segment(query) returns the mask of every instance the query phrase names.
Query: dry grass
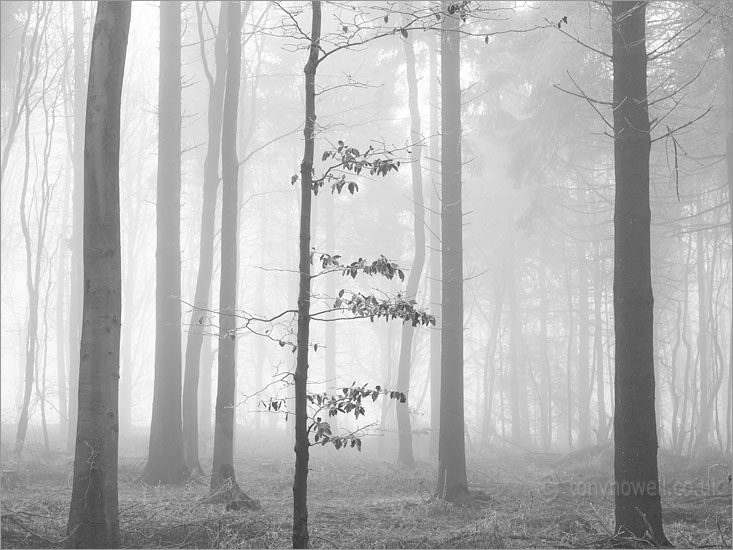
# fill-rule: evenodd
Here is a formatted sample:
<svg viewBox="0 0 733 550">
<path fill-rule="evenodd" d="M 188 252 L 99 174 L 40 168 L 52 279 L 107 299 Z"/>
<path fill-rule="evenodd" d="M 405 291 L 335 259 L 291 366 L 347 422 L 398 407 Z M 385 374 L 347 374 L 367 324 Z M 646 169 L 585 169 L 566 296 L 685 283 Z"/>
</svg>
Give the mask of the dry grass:
<svg viewBox="0 0 733 550">
<path fill-rule="evenodd" d="M 390 464 L 353 452 L 314 448 L 309 483 L 309 501 L 311 546 L 323 548 L 447 548 L 606 547 L 618 542 L 611 538 L 613 526 L 613 495 L 600 489 L 611 481 L 608 460 L 601 452 L 576 456 L 544 455 L 511 455 L 496 450 L 491 456 L 469 459 L 470 485 L 476 499 L 468 506 L 456 506 L 431 498 L 436 476 L 435 465 L 420 462 L 414 470 L 400 471 Z M 238 480 L 243 490 L 263 504 L 260 511 L 226 511 L 223 505 L 207 504 L 208 485 L 199 481 L 172 487 L 149 487 L 136 482 L 144 466 L 144 458 L 120 462 L 120 525 L 123 548 L 281 548 L 290 546 L 292 467 L 289 454 L 279 450 L 252 452 L 237 465 Z M 660 472 L 668 490 L 663 499 L 666 535 L 676 547 L 731 547 L 731 495 L 727 479 L 730 457 L 708 456 L 686 459 L 669 456 L 660 459 Z M 63 548 L 70 495 L 70 462 L 68 458 L 44 459 L 33 457 L 16 470 L 24 486 L 2 491 L 2 545 L 6 548 Z M 621 541 L 641 548 L 650 546 L 644 541 Z"/>
</svg>

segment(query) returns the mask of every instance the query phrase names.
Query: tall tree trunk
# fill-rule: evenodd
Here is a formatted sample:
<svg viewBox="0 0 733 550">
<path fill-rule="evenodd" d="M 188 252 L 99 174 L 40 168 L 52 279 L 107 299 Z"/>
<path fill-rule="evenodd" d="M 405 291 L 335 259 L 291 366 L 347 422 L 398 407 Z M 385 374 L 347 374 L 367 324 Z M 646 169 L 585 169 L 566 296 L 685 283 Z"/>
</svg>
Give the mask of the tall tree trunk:
<svg viewBox="0 0 733 550">
<path fill-rule="evenodd" d="M 85 199 L 84 194 L 84 149 L 86 90 L 84 42 L 83 2 L 73 2 L 74 52 L 74 115 L 73 160 L 74 188 L 72 198 L 72 225 L 69 313 L 68 323 L 69 329 L 69 416 L 67 442 L 67 451 L 72 452 L 75 448 L 78 406 L 81 325 L 83 294 L 83 208 Z"/>
<path fill-rule="evenodd" d="M 56 354 L 59 425 L 59 440 L 64 445 L 68 430 L 68 417 L 65 346 L 66 335 L 65 330 L 66 324 L 64 319 L 66 282 L 67 256 L 65 249 L 67 242 L 63 233 L 59 238 L 59 253 L 56 283 Z M 64 212 L 68 210 L 68 193 L 66 193 Z M 66 228 L 67 223 L 62 221 L 62 227 Z"/>
<path fill-rule="evenodd" d="M 520 396 L 526 389 L 520 386 L 524 369 L 524 361 L 521 350 L 522 344 L 522 334 L 521 313 L 517 298 L 516 281 L 518 272 L 516 268 L 515 249 L 513 237 L 507 237 L 506 254 L 504 277 L 507 290 L 508 310 L 510 322 L 510 383 L 511 441 L 518 449 L 523 446 L 523 433 L 524 429 L 523 422 L 523 409 Z"/>
<path fill-rule="evenodd" d="M 590 375 L 591 366 L 589 345 L 590 339 L 588 280 L 584 247 L 580 246 L 581 255 L 578 273 L 579 284 L 578 288 L 579 298 L 578 307 L 579 313 L 578 350 L 577 383 L 578 407 L 578 447 L 584 447 L 590 444 L 591 438 L 590 405 L 590 394 L 591 390 Z"/>
<path fill-rule="evenodd" d="M 219 20 L 216 31 L 214 67 L 215 77 L 211 77 L 206 60 L 203 33 L 201 29 L 203 15 L 199 19 L 199 38 L 201 42 L 201 56 L 206 68 L 206 75 L 209 83 L 208 116 L 208 137 L 207 150 L 204 162 L 203 200 L 199 250 L 199 262 L 194 301 L 186 344 L 184 380 L 182 403 L 182 414 L 184 449 L 184 457 L 187 468 L 194 474 L 202 473 L 199 455 L 199 413 L 198 390 L 204 331 L 201 320 L 210 304 L 214 254 L 214 240 L 217 193 L 219 182 L 219 159 L 221 140 L 223 98 L 226 69 L 226 37 L 227 25 L 226 21 L 227 7 L 223 0 L 220 4 Z M 205 361 L 209 361 L 209 357 L 205 355 Z M 210 388 L 210 367 L 209 370 L 209 384 Z"/>
<path fill-rule="evenodd" d="M 572 271 L 568 269 L 567 274 L 568 316 L 567 314 L 568 331 L 566 361 L 566 381 L 567 423 L 567 446 L 570 450 L 573 446 L 573 439 L 572 435 L 573 421 L 573 403 L 572 380 L 572 360 L 574 345 L 574 324 L 573 322 L 574 314 L 572 284 Z"/>
<path fill-rule="evenodd" d="M 594 274 L 594 345 L 596 364 L 597 408 L 598 418 L 598 424 L 597 439 L 599 443 L 607 441 L 608 437 L 608 425 L 605 401 L 605 386 L 604 371 L 603 348 L 603 321 L 601 311 L 601 307 L 603 299 L 602 274 L 602 260 L 600 256 L 600 244 L 596 242 L 596 266 Z"/>
<path fill-rule="evenodd" d="M 42 177 L 40 193 L 35 189 L 29 189 L 30 181 L 31 138 L 30 133 L 30 118 L 33 110 L 29 102 L 31 89 L 27 86 L 23 101 L 25 158 L 20 209 L 20 219 L 26 255 L 26 284 L 29 300 L 29 308 L 26 339 L 23 401 L 17 431 L 15 446 L 15 453 L 20 457 L 25 441 L 29 419 L 29 409 L 37 365 L 37 354 L 39 346 L 39 314 L 41 267 L 43 259 L 51 189 L 48 183 L 48 144 L 49 134 L 47 133 L 44 159 L 45 165 Z M 35 209 L 33 205 L 35 201 L 39 202 L 35 240 L 31 232 L 30 222 Z M 27 206 L 29 190 L 31 195 L 31 206 Z M 48 120 L 48 110 L 44 110 L 47 122 Z"/>
<path fill-rule="evenodd" d="M 727 74 L 727 111 L 729 115 L 729 121 L 728 125 L 729 131 L 726 141 L 726 166 L 728 185 L 729 216 L 732 242 L 733 242 L 733 35 L 729 32 L 724 48 L 725 65 L 728 69 Z M 730 318 L 731 325 L 729 336 L 729 353 L 727 394 L 726 435 L 726 452 L 730 454 L 733 449 L 733 314 Z M 733 280 L 733 268 L 730 274 Z"/>
<path fill-rule="evenodd" d="M 647 96 L 647 63 L 645 29 L 646 2 L 617 2 L 612 3 L 614 154 L 615 177 L 614 258 L 615 359 L 616 363 L 614 435 L 615 439 L 615 520 L 617 532 L 642 537 L 647 531 L 647 525 L 653 530 L 651 534 L 659 544 L 669 545 L 663 531 L 657 460 L 657 432 L 654 403 L 655 391 L 653 339 L 653 297 L 650 269 L 649 157 L 651 143 Z"/>
<path fill-rule="evenodd" d="M 552 382 L 550 361 L 547 346 L 547 340 L 548 336 L 547 325 L 549 302 L 547 288 L 547 256 L 546 251 L 548 243 L 546 232 L 542 232 L 540 236 L 541 241 L 539 254 L 540 258 L 538 269 L 538 276 L 540 291 L 540 319 L 541 377 L 543 394 L 540 405 L 543 411 L 541 428 L 542 448 L 548 451 L 551 447 L 552 439 Z"/>
<path fill-rule="evenodd" d="M 442 134 L 441 138 L 442 160 L 442 274 L 441 376 L 439 460 L 437 496 L 451 502 L 463 501 L 468 498 L 465 452 L 464 414 L 463 347 L 462 182 L 460 60 L 460 49 L 459 14 L 451 15 L 447 13 L 451 3 L 444 0 L 441 34 L 441 97 L 442 113 L 441 118 Z"/>
<path fill-rule="evenodd" d="M 29 311 L 27 325 L 25 346 L 24 386 L 22 406 L 18 424 L 14 452 L 20 458 L 25 442 L 29 418 L 29 406 L 33 387 L 37 345 L 38 321 L 38 281 L 33 268 L 33 255 L 30 230 L 26 205 L 26 199 L 28 194 L 30 161 L 31 152 L 30 147 L 30 114 L 27 95 L 25 99 L 25 162 L 21 197 L 20 218 L 26 253 L 26 285 L 29 301 Z"/>
<path fill-rule="evenodd" d="M 699 420 L 696 431 L 694 449 L 701 449 L 709 446 L 712 415 L 712 409 L 707 405 L 714 400 L 710 394 L 710 351 L 708 329 L 709 307 L 709 297 L 707 287 L 705 231 L 699 230 L 696 234 L 697 299 L 698 307 L 698 325 L 697 348 L 699 359 Z M 702 196 L 698 196 L 698 213 L 704 210 Z"/>
<path fill-rule="evenodd" d="M 92 40 L 84 154 L 84 299 L 79 378 L 79 410 L 75 452 L 73 484 L 68 526 L 68 545 L 72 548 L 114 548 L 120 546 L 117 474 L 118 446 L 118 394 L 121 303 L 121 272 L 119 183 L 120 104 L 131 9 L 130 1 L 101 1 L 98 5 Z"/>
<path fill-rule="evenodd" d="M 237 232 L 238 181 L 237 136 L 238 102 L 241 59 L 240 1 L 229 1 L 227 5 L 228 12 L 227 39 L 227 70 L 224 96 L 221 155 L 222 159 L 222 176 L 221 263 L 218 367 L 213 462 L 211 482 L 212 496 L 228 484 L 232 489 L 221 495 L 223 499 L 238 496 L 239 491 L 233 469 L 236 384 L 236 320 L 234 316 L 237 302 L 237 269 L 238 255 Z"/>
<path fill-rule="evenodd" d="M 184 461 L 181 410 L 181 259 L 180 236 L 181 144 L 181 52 L 180 41 L 181 23 L 181 0 L 171 0 L 160 3 L 160 51 L 158 165 L 156 211 L 157 229 L 156 270 L 156 315 L 154 391 L 148 462 L 142 476 L 143 480 L 149 484 L 182 482 L 189 475 Z"/>
<path fill-rule="evenodd" d="M 411 138 L 411 164 L 413 212 L 413 228 L 415 252 L 408 278 L 406 292 L 408 299 L 415 299 L 425 260 L 425 213 L 423 191 L 421 158 L 422 154 L 420 118 L 414 48 L 411 35 L 403 41 L 406 61 L 406 73 L 408 88 L 408 101 L 411 120 L 410 134 Z M 414 461 L 410 415 L 409 407 L 395 406 L 399 444 L 398 455 L 398 465 L 405 468 L 414 468 Z M 409 321 L 402 324 L 397 383 L 396 389 L 409 395 L 410 375 L 414 334 L 415 329 Z"/>
<path fill-rule="evenodd" d="M 292 540 L 293 548 L 307 548 L 309 542 L 307 496 L 307 486 L 309 451 L 307 403 L 307 389 L 311 287 L 310 258 L 311 230 L 312 174 L 314 162 L 314 136 L 316 116 L 315 94 L 315 82 L 319 59 L 321 28 L 321 0 L 312 0 L 312 21 L 308 62 L 304 66 L 305 82 L 305 106 L 304 151 L 300 169 L 301 173 L 301 203 L 299 237 L 299 277 L 296 368 L 294 376 L 295 408 L 295 467 L 293 487 L 293 525 Z"/>
<path fill-rule="evenodd" d="M 438 135 L 439 114 L 438 75 L 437 37 L 429 46 L 429 72 L 430 120 L 429 165 L 431 177 L 430 200 L 430 256 L 429 261 L 430 283 L 430 306 L 437 323 L 441 323 L 441 247 L 439 236 L 441 231 L 440 209 L 441 211 L 439 165 L 440 143 Z M 436 460 L 438 456 L 438 450 L 440 419 L 440 399 L 441 353 L 440 348 L 441 340 L 440 331 L 435 327 L 430 330 L 430 389 L 431 403 L 429 456 Z"/>
</svg>

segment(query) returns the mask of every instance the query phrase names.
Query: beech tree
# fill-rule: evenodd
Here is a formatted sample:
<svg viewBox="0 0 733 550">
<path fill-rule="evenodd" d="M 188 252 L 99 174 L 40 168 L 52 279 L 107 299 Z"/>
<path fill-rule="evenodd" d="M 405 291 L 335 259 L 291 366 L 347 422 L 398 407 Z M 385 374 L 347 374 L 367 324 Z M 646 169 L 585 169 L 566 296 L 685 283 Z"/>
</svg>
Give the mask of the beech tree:
<svg viewBox="0 0 733 550">
<path fill-rule="evenodd" d="M 421 159 L 422 155 L 420 113 L 418 103 L 418 94 L 415 57 L 412 35 L 408 33 L 404 40 L 404 46 L 408 92 L 408 102 L 410 117 L 411 168 L 413 211 L 413 227 L 415 252 L 408 276 L 406 293 L 409 298 L 415 298 L 425 261 L 425 213 L 423 193 L 422 168 Z M 411 323 L 402 323 L 400 350 L 396 390 L 409 394 L 414 328 Z M 412 432 L 409 407 L 395 407 L 399 440 L 398 465 L 407 468 L 414 468 L 414 458 L 412 444 Z"/>
<path fill-rule="evenodd" d="M 121 311 L 121 271 L 119 189 L 120 107 L 131 10 L 131 1 L 100 1 L 98 5 L 92 40 L 86 115 L 84 155 L 84 298 L 79 379 L 78 412 L 72 493 L 68 525 L 68 545 L 73 548 L 112 548 L 120 545 L 119 527 L 117 463 L 118 457 L 118 394 Z"/>
<path fill-rule="evenodd" d="M 460 28 L 461 14 L 452 2 L 444 1 L 441 34 L 441 149 L 442 153 L 441 176 L 442 201 L 441 216 L 442 284 L 440 414 L 439 456 L 437 496 L 449 501 L 463 501 L 469 496 L 466 470 L 464 424 L 463 341 L 463 247 L 462 230 L 463 218 L 461 197 L 462 193 L 461 118 L 460 61 Z"/>
<path fill-rule="evenodd" d="M 182 414 L 185 463 L 191 474 L 202 473 L 199 456 L 198 388 L 204 333 L 202 325 L 199 321 L 210 302 L 214 254 L 214 239 L 217 193 L 219 186 L 219 158 L 221 143 L 222 113 L 226 67 L 226 24 L 227 4 L 222 0 L 219 9 L 219 18 L 214 41 L 214 75 L 211 74 L 205 51 L 205 40 L 202 27 L 204 5 L 198 13 L 198 27 L 202 62 L 209 89 L 209 94 L 207 114 L 208 120 L 208 137 L 203 176 L 203 200 L 199 249 L 199 264 L 189 331 L 186 343 L 184 380 L 182 402 Z"/>
<path fill-rule="evenodd" d="M 142 476 L 143 481 L 151 484 L 164 483 L 175 483 L 185 480 L 188 474 L 183 454 L 183 442 L 181 412 L 181 302 L 180 198 L 181 178 L 181 48 L 180 42 L 181 24 L 181 1 L 168 1 L 160 3 L 160 62 L 157 194 L 156 205 L 157 232 L 156 267 L 156 303 L 155 376 L 148 462 Z"/>
<path fill-rule="evenodd" d="M 304 68 L 305 78 L 305 101 L 304 152 L 300 167 L 300 176 L 293 176 L 292 183 L 300 179 L 299 272 L 296 351 L 296 364 L 293 380 L 295 399 L 295 469 L 293 487 L 293 530 L 292 539 L 294 548 L 307 548 L 309 540 L 308 526 L 307 487 L 309 453 L 308 376 L 309 349 L 315 345 L 310 343 L 311 303 L 311 265 L 315 251 L 311 251 L 311 233 L 312 199 L 326 183 L 330 183 L 331 191 L 340 193 L 347 190 L 352 194 L 358 191 L 358 182 L 347 178 L 345 171 L 359 176 L 363 169 L 373 175 L 385 175 L 398 168 L 398 164 L 389 158 L 383 159 L 375 156 L 372 146 L 363 153 L 339 140 L 337 149 L 324 151 L 321 161 L 331 159 L 336 162 L 319 177 L 314 177 L 316 110 L 316 76 L 319 65 L 329 56 L 339 51 L 395 33 L 395 29 L 380 31 L 366 38 L 359 38 L 358 22 L 353 28 L 342 26 L 348 36 L 332 39 L 336 41 L 329 50 L 321 36 L 322 14 L 320 0 L 312 0 L 311 33 L 306 35 L 298 26 L 296 31 L 308 41 L 308 59 Z M 345 309 L 360 317 L 401 318 L 414 324 L 429 324 L 429 318 L 415 310 L 414 302 L 401 299 L 380 301 L 373 297 L 340 290 L 333 309 Z M 391 278 L 399 272 L 401 279 L 405 276 L 396 266 L 383 257 L 371 264 L 362 259 L 347 265 L 340 264 L 338 255 L 324 254 L 321 258 L 324 269 L 333 268 L 353 277 L 361 270 L 370 275 L 378 273 Z M 399 29 L 403 37 L 408 36 L 408 29 L 416 20 L 412 19 Z M 340 177 L 332 173 L 336 168 L 343 172 Z M 293 14 L 286 12 L 288 18 L 292 20 Z"/>
<path fill-rule="evenodd" d="M 669 545 L 662 527 L 662 515 L 657 462 L 657 427 L 654 403 L 655 397 L 653 330 L 653 298 L 650 259 L 649 160 L 651 141 L 647 94 L 647 58 L 645 32 L 646 2 L 612 2 L 612 32 L 614 163 L 615 173 L 614 260 L 615 374 L 614 459 L 615 497 L 615 520 L 617 533 L 643 537 L 647 531 L 657 545 Z"/>
<path fill-rule="evenodd" d="M 15 453 L 19 459 L 25 443 L 30 413 L 30 402 L 37 370 L 37 357 L 39 333 L 39 311 L 41 272 L 48 222 L 48 214 L 54 189 L 49 181 L 47 171 L 38 179 L 42 180 L 38 190 L 32 188 L 30 171 L 33 152 L 31 147 L 30 124 L 31 117 L 40 102 L 32 98 L 34 84 L 41 76 L 44 82 L 49 71 L 42 68 L 42 53 L 46 53 L 44 46 L 47 42 L 46 30 L 50 16 L 49 6 L 39 4 L 36 8 L 36 24 L 30 41 L 27 59 L 21 54 L 21 62 L 27 61 L 27 75 L 24 79 L 19 76 L 8 139 L 5 147 L 2 171 L 6 167 L 14 132 L 22 120 L 24 133 L 24 161 L 19 215 L 26 258 L 26 288 L 29 300 L 29 308 L 25 342 L 24 373 L 24 383 L 22 403 L 15 441 Z M 27 25 L 32 16 L 33 4 L 28 4 Z M 35 199 L 36 192 L 40 196 L 37 205 Z M 48 111 L 46 110 L 46 122 L 48 126 Z M 49 138 L 47 131 L 46 146 Z"/>
<path fill-rule="evenodd" d="M 223 110 L 222 141 L 221 153 L 222 171 L 221 263 L 219 332 L 218 373 L 215 413 L 214 449 L 211 482 L 211 495 L 213 499 L 230 501 L 240 499 L 242 494 L 237 484 L 233 465 L 235 400 L 236 390 L 236 319 L 235 314 L 237 299 L 237 220 L 238 190 L 237 131 L 239 85 L 241 61 L 241 48 L 240 1 L 227 2 L 227 63 Z"/>
</svg>

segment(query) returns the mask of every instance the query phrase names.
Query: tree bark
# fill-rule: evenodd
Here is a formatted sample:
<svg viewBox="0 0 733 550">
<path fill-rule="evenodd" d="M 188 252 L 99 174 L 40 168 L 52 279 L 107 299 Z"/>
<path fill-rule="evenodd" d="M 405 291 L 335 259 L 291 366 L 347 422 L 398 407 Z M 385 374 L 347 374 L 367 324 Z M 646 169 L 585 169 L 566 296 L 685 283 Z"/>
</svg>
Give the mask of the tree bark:
<svg viewBox="0 0 733 550">
<path fill-rule="evenodd" d="M 608 423 L 605 402 L 605 385 L 603 351 L 603 321 L 601 313 L 601 307 L 603 299 L 602 276 L 602 260 L 600 256 L 600 244 L 596 242 L 596 268 L 594 272 L 594 345 L 596 364 L 597 408 L 598 418 L 598 424 L 597 439 L 600 444 L 608 440 Z"/>
<path fill-rule="evenodd" d="M 235 337 L 236 325 L 237 279 L 238 246 L 237 242 L 238 170 L 237 147 L 236 141 L 241 58 L 240 2 L 230 0 L 227 5 L 228 12 L 227 41 L 227 70 L 224 96 L 221 152 L 222 164 L 221 272 L 220 291 L 218 374 L 215 416 L 214 450 L 211 483 L 212 497 L 227 483 L 231 488 L 230 494 L 221 496 L 225 499 L 238 496 L 241 492 L 237 486 L 233 467 L 236 383 L 236 346 Z"/>
<path fill-rule="evenodd" d="M 715 397 L 710 393 L 710 342 L 708 333 L 709 327 L 709 303 L 710 297 L 707 289 L 706 250 L 705 231 L 696 231 L 696 242 L 697 297 L 698 311 L 698 324 L 697 345 L 699 373 L 699 419 L 695 436 L 694 449 L 705 449 L 710 443 L 710 431 L 713 411 L 711 406 Z M 702 212 L 704 208 L 702 196 L 698 196 L 697 212 Z"/>
<path fill-rule="evenodd" d="M 184 448 L 184 457 L 188 470 L 193 473 L 202 473 L 199 455 L 199 414 L 198 391 L 204 332 L 201 321 L 210 302 L 214 255 L 214 240 L 217 193 L 219 185 L 219 159 L 221 140 L 223 97 L 226 71 L 226 34 L 227 27 L 226 16 L 227 10 L 226 3 L 222 1 L 220 6 L 219 19 L 215 41 L 214 79 L 206 69 L 209 84 L 208 117 L 208 139 L 206 156 L 204 162 L 203 200 L 199 252 L 199 265 L 194 298 L 194 307 L 189 324 L 190 328 L 186 342 L 182 413 Z M 206 60 L 202 32 L 200 33 L 202 60 Z"/>
<path fill-rule="evenodd" d="M 591 384 L 590 379 L 590 330 L 588 274 L 585 265 L 585 253 L 584 248 L 581 244 L 579 252 L 580 256 L 580 265 L 578 271 L 578 293 L 579 297 L 578 306 L 579 320 L 578 343 L 577 390 L 578 400 L 578 446 L 582 448 L 590 444 L 591 438 L 590 403 Z"/>
<path fill-rule="evenodd" d="M 438 66 L 437 43 L 431 42 L 429 51 L 430 63 L 429 73 L 430 77 L 429 87 L 430 101 L 430 141 L 429 145 L 431 184 L 430 195 L 430 256 L 429 260 L 430 282 L 430 306 L 437 323 L 441 323 L 441 244 L 439 238 L 441 230 L 440 210 L 441 209 L 439 165 L 440 143 L 438 135 L 439 112 L 438 77 L 437 72 Z M 440 361 L 441 353 L 440 349 L 441 339 L 440 332 L 436 326 L 430 329 L 430 389 L 431 403 L 429 456 L 437 460 L 440 425 L 440 387 L 441 365 Z"/>
<path fill-rule="evenodd" d="M 654 404 L 655 392 L 653 338 L 653 296 L 650 268 L 649 158 L 651 143 L 647 96 L 647 63 L 645 29 L 646 2 L 612 2 L 614 152 L 615 182 L 614 245 L 614 306 L 615 328 L 615 415 L 614 420 L 615 454 L 614 468 L 615 484 L 615 516 L 616 532 L 641 537 L 647 532 L 647 524 L 653 530 L 652 537 L 661 545 L 670 545 L 663 532 L 657 461 L 657 429 Z"/>
<path fill-rule="evenodd" d="M 75 452 L 73 484 L 68 526 L 68 545 L 73 548 L 114 548 L 120 545 L 117 476 L 118 440 L 118 392 L 121 307 L 121 284 L 119 182 L 120 112 L 122 86 L 131 8 L 130 1 L 101 1 L 98 5 L 92 40 L 84 151 L 84 297 L 79 385 L 79 410 Z"/>
<path fill-rule="evenodd" d="M 442 135 L 441 139 L 442 159 L 442 274 L 441 375 L 439 460 L 437 496 L 451 502 L 460 502 L 468 498 L 465 452 L 463 364 L 463 282 L 462 249 L 462 188 L 460 57 L 459 14 L 451 15 L 447 13 L 451 2 L 444 1 L 441 34 L 441 117 Z"/>
<path fill-rule="evenodd" d="M 541 241 L 539 253 L 540 259 L 538 267 L 538 278 L 540 293 L 540 332 L 541 366 L 542 396 L 540 405 L 542 409 L 542 423 L 540 431 L 543 449 L 550 450 L 552 443 L 552 372 L 547 348 L 549 299 L 547 288 L 547 251 L 548 241 L 546 233 L 542 232 L 540 236 Z"/>
<path fill-rule="evenodd" d="M 728 133 L 726 141 L 726 166 L 728 185 L 728 191 L 729 213 L 731 236 L 733 243 L 733 36 L 729 32 L 724 48 L 725 65 L 728 69 L 727 74 L 727 110 L 729 114 Z M 726 432 L 727 436 L 726 443 L 726 453 L 730 454 L 733 449 L 733 314 L 730 319 L 731 324 L 729 334 L 729 347 L 727 397 Z M 733 269 L 731 275 L 733 280 Z"/>
<path fill-rule="evenodd" d="M 181 303 L 180 193 L 181 187 L 181 54 L 180 38 L 181 24 L 181 0 L 171 0 L 160 3 L 160 50 L 158 164 L 156 209 L 157 231 L 156 270 L 156 322 L 154 391 L 148 462 L 141 478 L 149 484 L 167 484 L 183 482 L 189 475 L 183 456 L 183 443 L 181 409 Z"/>
<path fill-rule="evenodd" d="M 312 0 L 312 20 L 308 61 L 304 67 L 305 81 L 305 107 L 304 152 L 301 164 L 301 204 L 299 238 L 299 279 L 296 370 L 294 376 L 295 406 L 295 452 L 296 456 L 293 489 L 293 529 L 292 538 L 293 548 L 307 548 L 309 543 L 307 497 L 307 485 L 309 454 L 307 403 L 307 389 L 311 287 L 310 259 L 311 229 L 312 173 L 314 162 L 314 136 L 316 116 L 315 99 L 315 82 L 319 59 L 321 28 L 321 0 Z"/>
<path fill-rule="evenodd" d="M 507 295 L 510 331 L 510 385 L 511 439 L 513 444 L 519 449 L 523 447 L 525 442 L 525 426 L 524 417 L 527 411 L 522 402 L 522 396 L 526 391 L 524 380 L 525 363 L 522 351 L 523 341 L 521 314 L 521 308 L 518 302 L 517 295 L 516 282 L 519 271 L 516 265 L 516 248 L 514 242 L 514 237 L 506 237 L 504 281 L 507 291 Z"/>
<path fill-rule="evenodd" d="M 406 62 L 406 73 L 408 88 L 408 101 L 411 123 L 410 134 L 411 144 L 411 167 L 413 214 L 414 255 L 407 282 L 406 294 L 409 299 L 415 299 L 425 260 L 425 213 L 423 191 L 421 158 L 422 154 L 420 118 L 414 48 L 411 35 L 404 39 L 404 47 Z M 410 376 L 413 342 L 415 329 L 410 322 L 404 322 L 402 326 L 396 390 L 409 396 Z M 410 411 L 408 406 L 395 406 L 398 434 L 398 465 L 405 468 L 414 468 Z"/>
</svg>

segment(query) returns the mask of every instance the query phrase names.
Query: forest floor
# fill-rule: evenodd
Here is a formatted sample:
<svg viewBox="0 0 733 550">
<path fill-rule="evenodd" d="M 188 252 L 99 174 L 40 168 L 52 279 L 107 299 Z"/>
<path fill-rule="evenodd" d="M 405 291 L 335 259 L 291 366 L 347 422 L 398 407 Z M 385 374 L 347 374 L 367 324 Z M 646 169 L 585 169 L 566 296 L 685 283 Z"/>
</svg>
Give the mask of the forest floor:
<svg viewBox="0 0 733 550">
<path fill-rule="evenodd" d="M 612 453 L 608 444 L 566 454 L 548 453 L 510 454 L 501 450 L 468 459 L 469 484 L 474 500 L 465 506 L 447 504 L 432 497 L 436 481 L 436 464 L 419 461 L 415 469 L 401 470 L 374 453 L 371 457 L 351 449 L 338 451 L 317 447 L 312 449 L 309 479 L 309 521 L 311 546 L 318 548 L 594 548 L 610 546 L 613 526 L 613 498 L 611 480 Z M 150 487 L 137 482 L 146 459 L 121 458 L 119 472 L 120 527 L 123 548 L 284 548 L 290 546 L 292 507 L 292 453 L 286 453 L 280 444 L 277 449 L 249 451 L 236 465 L 238 481 L 244 491 L 262 504 L 259 511 L 226 511 L 224 505 L 206 504 L 207 479 L 178 486 Z M 731 548 L 731 457 L 712 453 L 692 459 L 660 451 L 660 474 L 666 535 L 675 546 L 689 548 Z M 3 460 L 2 517 L 2 547 L 7 548 L 63 548 L 71 491 L 71 458 L 63 455 L 43 458 L 29 450 L 18 471 L 7 470 L 10 461 Z"/>
</svg>

